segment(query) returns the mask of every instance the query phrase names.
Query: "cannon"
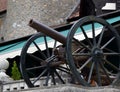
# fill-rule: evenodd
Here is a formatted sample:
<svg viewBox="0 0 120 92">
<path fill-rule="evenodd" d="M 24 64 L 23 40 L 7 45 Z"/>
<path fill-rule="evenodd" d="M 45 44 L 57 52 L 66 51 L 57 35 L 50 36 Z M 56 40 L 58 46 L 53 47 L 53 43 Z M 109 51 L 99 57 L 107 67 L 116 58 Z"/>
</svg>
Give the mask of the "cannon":
<svg viewBox="0 0 120 92">
<path fill-rule="evenodd" d="M 87 16 L 80 19 L 72 25 L 71 29 L 68 32 L 66 37 L 65 34 L 67 33 L 61 33 L 35 20 L 30 20 L 29 25 L 31 27 L 38 31 L 38 32 L 28 39 L 28 40 L 22 49 L 21 53 L 20 62 L 20 69 L 23 77 L 28 87 L 34 87 L 40 84 L 44 86 L 48 86 L 69 83 L 71 83 L 88 87 L 99 86 L 116 85 L 119 81 L 120 73 L 119 75 L 120 65 L 120 38 L 118 33 L 112 25 L 111 25 L 106 21 L 104 19 L 93 16 Z M 110 49 L 112 45 L 114 48 Z M 32 64 L 28 66 L 29 62 L 30 63 Z"/>
</svg>

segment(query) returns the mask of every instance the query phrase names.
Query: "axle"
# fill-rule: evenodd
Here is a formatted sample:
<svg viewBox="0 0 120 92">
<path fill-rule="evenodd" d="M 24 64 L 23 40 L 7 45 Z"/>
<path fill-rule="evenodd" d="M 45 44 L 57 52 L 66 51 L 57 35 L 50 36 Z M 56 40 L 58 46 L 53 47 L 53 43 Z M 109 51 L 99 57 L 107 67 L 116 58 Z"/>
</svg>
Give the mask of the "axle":
<svg viewBox="0 0 120 92">
<path fill-rule="evenodd" d="M 31 19 L 29 23 L 29 26 L 35 29 L 39 32 L 41 32 L 48 36 L 49 36 L 54 39 L 65 45 L 66 43 L 66 37 L 60 34 L 60 33 L 53 29 L 41 23 L 39 23 L 39 22 L 32 19 Z"/>
</svg>

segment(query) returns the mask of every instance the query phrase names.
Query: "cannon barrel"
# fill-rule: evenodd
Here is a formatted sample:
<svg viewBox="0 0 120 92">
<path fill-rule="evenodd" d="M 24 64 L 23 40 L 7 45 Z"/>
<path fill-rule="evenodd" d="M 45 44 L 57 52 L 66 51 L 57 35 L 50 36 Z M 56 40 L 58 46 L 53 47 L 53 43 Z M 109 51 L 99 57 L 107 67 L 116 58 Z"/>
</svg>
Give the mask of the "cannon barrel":
<svg viewBox="0 0 120 92">
<path fill-rule="evenodd" d="M 58 41 L 63 44 L 65 45 L 66 43 L 66 37 L 61 34 L 55 30 L 43 24 L 38 22 L 38 21 L 31 19 L 29 23 L 29 26 L 35 29 L 39 32 L 41 32 L 48 36 L 49 36 L 57 41 Z"/>
</svg>

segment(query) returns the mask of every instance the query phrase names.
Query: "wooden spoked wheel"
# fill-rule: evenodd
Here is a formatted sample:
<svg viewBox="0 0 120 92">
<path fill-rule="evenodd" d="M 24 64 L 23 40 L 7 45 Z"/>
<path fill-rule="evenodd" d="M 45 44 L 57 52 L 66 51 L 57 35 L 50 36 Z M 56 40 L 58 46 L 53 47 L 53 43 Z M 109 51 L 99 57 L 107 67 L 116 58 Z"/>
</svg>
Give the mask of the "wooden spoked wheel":
<svg viewBox="0 0 120 92">
<path fill-rule="evenodd" d="M 44 35 L 40 33 L 38 33 L 34 35 L 29 39 L 28 40 L 24 46 L 21 52 L 20 65 L 20 69 L 23 77 L 25 81 L 28 86 L 28 87 L 43 86 L 48 86 L 61 84 L 65 84 L 66 82 L 66 77 L 71 75 L 70 72 L 70 70 L 68 66 L 65 62 L 59 60 L 58 55 L 55 54 L 55 50 L 57 45 L 57 42 L 51 38 Z"/>
<path fill-rule="evenodd" d="M 119 81 L 119 77 L 117 76 L 120 76 L 119 72 L 120 68 L 119 69 L 120 63 L 120 38 L 117 32 L 108 22 L 103 19 L 97 17 L 91 16 L 87 16 L 83 18 L 82 18 L 76 23 L 73 26 L 68 34 L 67 39 L 66 50 L 67 56 L 67 60 L 69 64 L 70 68 L 72 72 L 75 76 L 78 81 L 78 83 L 84 86 L 103 86 L 112 85 L 117 84 L 115 83 Z"/>
</svg>

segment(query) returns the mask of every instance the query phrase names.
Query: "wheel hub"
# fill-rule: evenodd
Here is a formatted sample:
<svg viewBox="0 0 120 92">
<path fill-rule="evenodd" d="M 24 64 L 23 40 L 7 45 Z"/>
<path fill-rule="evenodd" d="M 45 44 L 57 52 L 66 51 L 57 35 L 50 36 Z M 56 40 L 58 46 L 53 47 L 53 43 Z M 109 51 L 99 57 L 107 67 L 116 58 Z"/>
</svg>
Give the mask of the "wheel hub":
<svg viewBox="0 0 120 92">
<path fill-rule="evenodd" d="M 92 56 L 95 58 L 103 58 L 104 57 L 103 52 L 101 49 L 96 47 L 96 49 L 95 47 L 92 51 Z"/>
</svg>

